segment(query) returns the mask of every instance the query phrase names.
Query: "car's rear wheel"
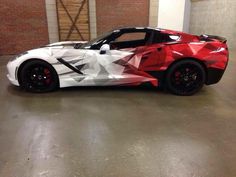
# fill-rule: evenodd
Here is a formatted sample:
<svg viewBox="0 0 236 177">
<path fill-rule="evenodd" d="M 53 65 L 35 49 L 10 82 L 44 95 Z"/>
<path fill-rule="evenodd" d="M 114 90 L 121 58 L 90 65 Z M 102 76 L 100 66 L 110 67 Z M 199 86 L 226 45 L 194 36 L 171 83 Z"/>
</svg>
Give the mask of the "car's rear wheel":
<svg viewBox="0 0 236 177">
<path fill-rule="evenodd" d="M 203 86 L 205 82 L 206 74 L 204 69 L 202 65 L 199 63 L 193 60 L 183 60 L 176 63 L 169 69 L 168 70 L 166 77 L 166 85 L 169 90 L 173 93 L 177 95 L 187 96 L 192 95 L 199 91 Z"/>
<path fill-rule="evenodd" d="M 19 78 L 21 87 L 28 91 L 33 92 L 41 93 L 42 92 L 49 92 L 54 90 L 58 88 L 59 84 L 58 76 L 56 72 L 53 67 L 49 64 L 43 61 L 39 60 L 33 60 L 24 64 L 22 68 L 20 69 Z"/>
</svg>

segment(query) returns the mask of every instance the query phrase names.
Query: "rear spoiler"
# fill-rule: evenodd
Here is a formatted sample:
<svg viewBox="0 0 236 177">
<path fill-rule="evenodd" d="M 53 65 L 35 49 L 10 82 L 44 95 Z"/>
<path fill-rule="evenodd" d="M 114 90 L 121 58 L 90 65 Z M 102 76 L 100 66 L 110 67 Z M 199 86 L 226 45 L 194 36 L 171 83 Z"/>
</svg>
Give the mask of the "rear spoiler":
<svg viewBox="0 0 236 177">
<path fill-rule="evenodd" d="M 209 35 L 203 34 L 205 35 L 201 35 L 199 36 L 200 40 L 207 41 L 217 40 L 223 43 L 227 43 L 227 39 L 223 37 L 213 35 Z"/>
</svg>

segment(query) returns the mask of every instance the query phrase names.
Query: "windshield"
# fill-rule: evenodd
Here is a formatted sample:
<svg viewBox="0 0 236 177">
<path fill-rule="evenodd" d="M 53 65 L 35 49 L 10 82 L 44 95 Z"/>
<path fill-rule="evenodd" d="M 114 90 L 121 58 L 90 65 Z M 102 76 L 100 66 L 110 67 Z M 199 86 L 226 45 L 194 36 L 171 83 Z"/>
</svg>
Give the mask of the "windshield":
<svg viewBox="0 0 236 177">
<path fill-rule="evenodd" d="M 88 49 L 93 45 L 95 45 L 99 43 L 105 38 L 106 38 L 112 34 L 112 31 L 111 31 L 109 32 L 108 32 L 90 41 L 82 45 L 80 48 Z"/>
</svg>

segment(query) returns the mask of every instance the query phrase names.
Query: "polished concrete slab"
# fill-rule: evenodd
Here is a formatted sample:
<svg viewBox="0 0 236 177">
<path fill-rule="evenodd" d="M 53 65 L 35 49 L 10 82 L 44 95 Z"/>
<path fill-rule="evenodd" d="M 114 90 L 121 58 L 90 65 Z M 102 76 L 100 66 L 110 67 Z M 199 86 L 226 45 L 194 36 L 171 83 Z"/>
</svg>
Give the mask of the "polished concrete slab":
<svg viewBox="0 0 236 177">
<path fill-rule="evenodd" d="M 80 88 L 62 89 L 54 93 L 40 94 L 33 94 L 24 92 L 17 88 L 10 85 L 5 76 L 6 72 L 5 65 L 8 57 L 1 57 L 0 62 L 0 177 L 7 177 L 236 177 L 236 66 L 236 52 L 231 51 L 231 59 L 227 70 L 220 84 L 205 87 L 197 95 L 189 97 L 176 96 L 149 88 L 103 88 Z"/>
</svg>

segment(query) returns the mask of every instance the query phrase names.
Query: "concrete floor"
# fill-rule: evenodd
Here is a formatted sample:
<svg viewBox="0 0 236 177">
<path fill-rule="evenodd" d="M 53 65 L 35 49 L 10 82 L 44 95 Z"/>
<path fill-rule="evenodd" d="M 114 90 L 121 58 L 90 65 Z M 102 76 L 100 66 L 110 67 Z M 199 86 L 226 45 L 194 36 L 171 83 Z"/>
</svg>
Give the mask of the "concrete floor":
<svg viewBox="0 0 236 177">
<path fill-rule="evenodd" d="M 1 57 L 0 64 L 0 177 L 7 177 L 141 177 L 236 177 L 236 52 L 231 52 L 231 60 L 228 68 L 222 80 L 219 84 L 206 87 L 197 95 L 190 97 L 181 97 L 148 88 L 84 88 L 62 89 L 57 92 L 45 94 L 34 94 L 23 92 L 17 88 L 10 85 L 5 76 L 6 72 L 5 66 L 6 60 L 10 57 Z"/>
</svg>

